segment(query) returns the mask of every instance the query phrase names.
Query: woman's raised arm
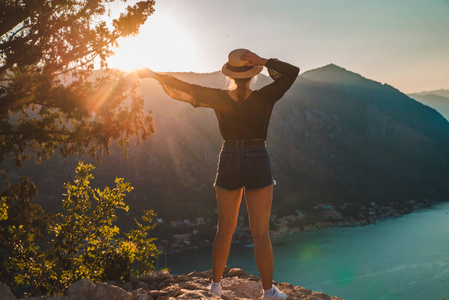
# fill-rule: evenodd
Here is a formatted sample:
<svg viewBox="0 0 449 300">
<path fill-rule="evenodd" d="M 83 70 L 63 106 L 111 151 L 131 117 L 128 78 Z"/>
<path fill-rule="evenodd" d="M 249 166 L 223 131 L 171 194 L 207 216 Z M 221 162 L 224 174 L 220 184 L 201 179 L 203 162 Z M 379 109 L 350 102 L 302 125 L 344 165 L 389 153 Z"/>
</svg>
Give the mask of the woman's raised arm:
<svg viewBox="0 0 449 300">
<path fill-rule="evenodd" d="M 147 68 L 141 68 L 134 71 L 135 74 L 140 78 L 152 78 L 158 81 L 162 86 L 166 94 L 172 98 L 180 101 L 187 102 L 191 104 L 195 107 L 213 107 L 217 94 L 219 90 L 200 86 L 185 82 L 170 75 L 160 74 L 153 71 Z"/>
<path fill-rule="evenodd" d="M 145 78 L 151 78 L 153 77 L 155 73 L 151 70 L 148 68 L 139 68 L 133 71 L 133 73 L 137 75 L 136 76 L 142 79 Z"/>
<path fill-rule="evenodd" d="M 265 66 L 265 65 L 268 60 L 259 56 L 256 54 L 250 51 L 247 51 L 243 53 L 242 52 L 241 59 L 247 62 L 244 64 L 247 66 L 259 66 L 257 65 Z"/>
</svg>

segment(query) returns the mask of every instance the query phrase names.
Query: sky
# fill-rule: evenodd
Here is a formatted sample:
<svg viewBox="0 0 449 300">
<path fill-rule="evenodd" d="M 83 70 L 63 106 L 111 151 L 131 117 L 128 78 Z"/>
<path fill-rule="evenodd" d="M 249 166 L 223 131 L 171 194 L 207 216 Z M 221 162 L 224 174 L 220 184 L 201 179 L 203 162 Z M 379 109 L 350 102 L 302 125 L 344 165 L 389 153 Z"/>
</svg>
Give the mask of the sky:
<svg viewBox="0 0 449 300">
<path fill-rule="evenodd" d="M 120 48 L 115 50 L 116 56 L 109 58 L 109 67 L 129 70 L 139 67 L 147 67 L 155 71 L 184 72 L 188 71 L 204 73 L 218 71 L 226 61 L 228 53 L 235 48 L 247 48 L 265 58 L 277 58 L 300 67 L 301 72 L 321 67 L 332 63 L 370 79 L 391 85 L 405 93 L 443 89 L 449 89 L 449 0 L 254 0 L 156 0 L 155 12 L 143 26 L 137 36 L 119 40 Z M 110 8 L 116 12 L 121 4 L 117 0 Z"/>
</svg>

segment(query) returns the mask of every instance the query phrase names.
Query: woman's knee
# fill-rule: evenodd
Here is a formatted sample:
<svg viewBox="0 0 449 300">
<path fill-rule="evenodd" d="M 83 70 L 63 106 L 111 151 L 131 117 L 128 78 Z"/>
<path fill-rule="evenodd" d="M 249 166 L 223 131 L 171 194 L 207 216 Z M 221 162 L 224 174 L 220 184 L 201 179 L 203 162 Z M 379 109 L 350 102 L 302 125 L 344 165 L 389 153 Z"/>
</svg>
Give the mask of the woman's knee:
<svg viewBox="0 0 449 300">
<path fill-rule="evenodd" d="M 236 224 L 226 223 L 228 224 L 219 224 L 217 228 L 217 234 L 221 235 L 230 236 L 228 235 L 232 236 L 235 230 L 236 226 Z"/>
<path fill-rule="evenodd" d="M 250 229 L 253 239 L 257 239 L 269 237 L 269 227 L 264 225 L 262 226 L 250 226 Z"/>
</svg>

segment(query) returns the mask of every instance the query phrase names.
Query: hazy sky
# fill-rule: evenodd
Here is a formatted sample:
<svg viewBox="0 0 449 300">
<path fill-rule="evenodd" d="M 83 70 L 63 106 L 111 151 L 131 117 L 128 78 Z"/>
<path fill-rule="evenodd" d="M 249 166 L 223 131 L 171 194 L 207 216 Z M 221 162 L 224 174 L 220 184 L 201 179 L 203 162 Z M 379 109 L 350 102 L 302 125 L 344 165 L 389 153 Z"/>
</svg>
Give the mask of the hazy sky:
<svg viewBox="0 0 449 300">
<path fill-rule="evenodd" d="M 302 72 L 332 63 L 371 79 L 390 84 L 406 93 L 444 88 L 449 90 L 449 0 L 256 0 L 189 0 L 156 0 L 156 10 L 144 26 L 138 36 L 121 41 L 121 47 L 110 61 L 110 67 L 132 68 L 145 66 L 157 71 L 182 71 L 211 72 L 219 70 L 227 58 L 229 51 L 236 48 L 248 48 L 266 58 L 275 57 L 299 66 Z"/>
</svg>

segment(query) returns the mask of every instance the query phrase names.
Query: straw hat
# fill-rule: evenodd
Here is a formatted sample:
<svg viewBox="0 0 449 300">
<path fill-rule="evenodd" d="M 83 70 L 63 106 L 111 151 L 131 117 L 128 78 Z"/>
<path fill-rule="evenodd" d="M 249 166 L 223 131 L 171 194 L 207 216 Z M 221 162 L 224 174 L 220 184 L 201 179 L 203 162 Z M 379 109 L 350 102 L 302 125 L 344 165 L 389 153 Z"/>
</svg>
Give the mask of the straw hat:
<svg viewBox="0 0 449 300">
<path fill-rule="evenodd" d="M 263 70 L 263 66 L 246 66 L 245 64 L 247 61 L 241 59 L 241 55 L 245 52 L 250 50 L 244 49 L 235 49 L 229 53 L 228 62 L 223 65 L 222 69 L 222 73 L 227 76 L 233 78 L 237 79 L 250 78 L 258 74 Z"/>
</svg>

